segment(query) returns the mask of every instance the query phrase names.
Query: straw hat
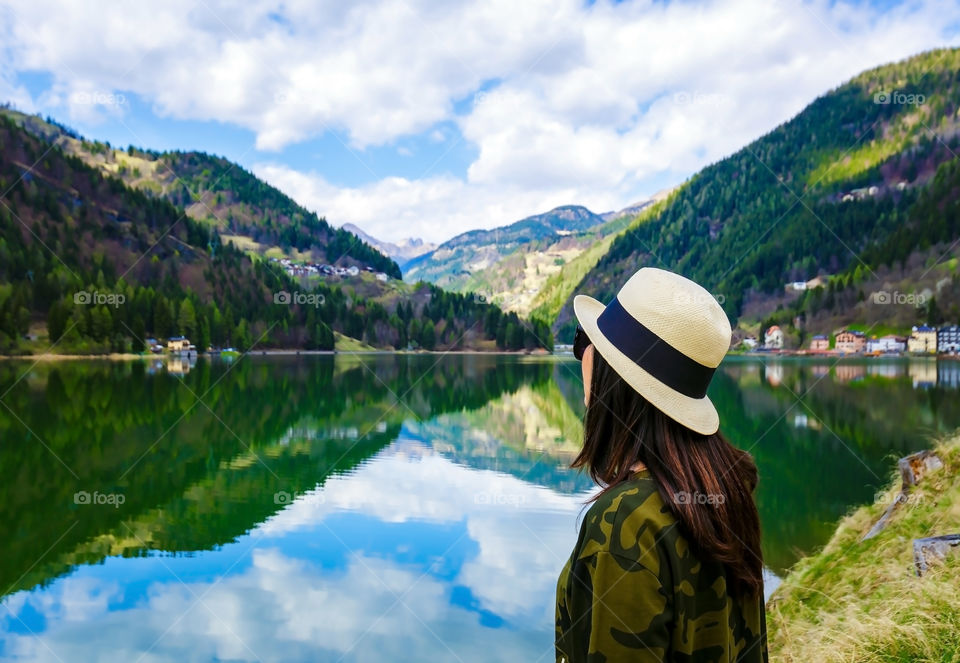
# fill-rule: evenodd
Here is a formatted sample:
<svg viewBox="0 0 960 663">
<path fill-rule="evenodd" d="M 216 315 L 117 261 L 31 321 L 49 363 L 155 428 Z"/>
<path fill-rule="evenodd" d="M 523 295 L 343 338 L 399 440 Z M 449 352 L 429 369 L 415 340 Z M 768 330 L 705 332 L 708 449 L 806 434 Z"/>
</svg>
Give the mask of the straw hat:
<svg viewBox="0 0 960 663">
<path fill-rule="evenodd" d="M 713 404 L 705 394 L 715 369 L 723 359 L 730 345 L 731 329 L 727 316 L 715 298 L 705 289 L 689 279 L 662 269 L 646 267 L 639 270 L 624 284 L 615 298 L 605 307 L 600 301 L 585 295 L 576 295 L 573 302 L 574 313 L 595 348 L 621 377 L 646 399 L 671 418 L 701 434 L 712 434 L 719 429 L 719 417 Z"/>
</svg>

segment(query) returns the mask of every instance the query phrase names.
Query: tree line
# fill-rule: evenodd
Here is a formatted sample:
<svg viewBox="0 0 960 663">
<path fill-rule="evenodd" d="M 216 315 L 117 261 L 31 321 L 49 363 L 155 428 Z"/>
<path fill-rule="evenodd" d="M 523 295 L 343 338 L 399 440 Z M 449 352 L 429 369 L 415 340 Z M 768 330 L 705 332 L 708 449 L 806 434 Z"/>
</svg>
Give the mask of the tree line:
<svg viewBox="0 0 960 663">
<path fill-rule="evenodd" d="M 56 352 L 140 351 L 147 337 L 188 336 L 199 348 L 232 346 L 244 350 L 254 346 L 334 349 L 337 332 L 379 347 L 441 349 L 486 347 L 511 350 L 552 347 L 552 337 L 545 324 L 523 320 L 476 296 L 450 293 L 426 283 L 416 283 L 411 292 L 370 298 L 357 295 L 352 288 L 296 281 L 275 264 L 246 255 L 230 243 L 222 243 L 216 229 L 196 221 L 165 199 L 149 196 L 57 149 L 48 147 L 4 116 L 0 121 L 0 190 L 7 191 L 0 209 L 0 353 L 20 353 L 31 329 L 44 324 Z M 311 295 L 308 304 L 282 300 L 281 292 Z"/>
</svg>

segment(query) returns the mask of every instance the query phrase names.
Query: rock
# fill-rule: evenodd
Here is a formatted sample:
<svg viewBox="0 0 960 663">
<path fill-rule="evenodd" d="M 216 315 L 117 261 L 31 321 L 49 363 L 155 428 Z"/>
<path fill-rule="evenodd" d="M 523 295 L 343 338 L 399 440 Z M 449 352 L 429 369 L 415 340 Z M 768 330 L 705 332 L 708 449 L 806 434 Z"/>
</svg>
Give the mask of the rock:
<svg viewBox="0 0 960 663">
<path fill-rule="evenodd" d="M 934 471 L 943 467 L 941 459 L 933 451 L 925 450 L 907 456 L 899 460 L 898 464 L 903 482 L 904 489 L 917 484 L 925 476 L 930 472 Z"/>
<path fill-rule="evenodd" d="M 960 549 L 960 533 L 939 536 L 914 539 L 913 543 L 914 553 L 914 559 L 917 575 L 921 576 L 930 568 L 931 564 L 942 562 L 948 554 Z"/>
</svg>

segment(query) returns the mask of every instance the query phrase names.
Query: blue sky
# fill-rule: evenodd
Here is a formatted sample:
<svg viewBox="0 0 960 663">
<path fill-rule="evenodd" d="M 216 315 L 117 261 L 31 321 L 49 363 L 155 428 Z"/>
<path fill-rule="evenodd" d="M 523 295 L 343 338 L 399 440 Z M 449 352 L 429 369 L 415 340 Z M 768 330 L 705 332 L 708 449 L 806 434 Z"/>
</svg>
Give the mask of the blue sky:
<svg viewBox="0 0 960 663">
<path fill-rule="evenodd" d="M 51 116 L 92 138 L 158 149 L 195 149 L 224 155 L 270 181 L 338 226 L 351 221 L 375 236 L 394 241 L 411 235 L 438 242 L 469 229 L 494 227 L 564 204 L 583 204 L 598 212 L 620 208 L 678 183 L 703 166 L 730 153 L 799 112 L 808 102 L 865 69 L 936 47 L 958 45 L 960 3 L 939 0 L 858 2 L 727 0 L 715 2 L 419 2 L 415 0 L 372 0 L 362 3 L 172 1 L 158 4 L 45 3 L 0 3 L 0 96 L 22 109 Z"/>
<path fill-rule="evenodd" d="M 300 142 L 287 144 L 279 150 L 258 150 L 255 144 L 256 133 L 246 128 L 215 120 L 188 120 L 171 117 L 155 112 L 149 100 L 135 93 L 121 92 L 123 114 L 105 113 L 87 118 L 66 119 L 57 107 L 38 106 L 32 110 L 47 114 L 75 129 L 85 136 L 125 147 L 129 144 L 159 150 L 195 150 L 219 154 L 250 169 L 260 159 L 270 159 L 301 171 L 319 170 L 334 184 L 341 186 L 359 186 L 386 175 L 418 178 L 434 164 L 430 172 L 463 177 L 468 166 L 478 156 L 476 147 L 463 140 L 455 123 L 440 122 L 431 130 L 443 133 L 443 140 L 432 139 L 428 133 L 400 137 L 388 144 L 358 149 L 349 147 L 349 135 L 344 130 L 320 131 Z M 17 74 L 14 80 L 25 88 L 32 99 L 39 99 L 51 88 L 53 78 L 49 73 L 25 72 Z"/>
</svg>

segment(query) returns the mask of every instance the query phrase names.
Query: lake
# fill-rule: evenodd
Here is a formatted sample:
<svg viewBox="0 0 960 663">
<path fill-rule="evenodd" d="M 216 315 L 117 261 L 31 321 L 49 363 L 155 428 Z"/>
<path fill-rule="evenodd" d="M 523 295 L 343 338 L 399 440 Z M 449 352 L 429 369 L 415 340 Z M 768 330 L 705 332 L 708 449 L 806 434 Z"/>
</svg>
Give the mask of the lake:
<svg viewBox="0 0 960 663">
<path fill-rule="evenodd" d="M 570 357 L 389 355 L 246 357 L 234 362 L 129 361 L 0 362 L 0 602 L 0 660 L 63 662 L 92 661 L 553 661 L 554 583 L 576 540 L 585 501 L 595 489 L 587 477 L 567 469 L 580 444 L 583 409 L 579 364 Z M 719 369 L 709 390 L 729 439 L 755 456 L 761 474 L 757 494 L 770 592 L 791 563 L 825 543 L 839 518 L 888 484 L 898 457 L 929 446 L 930 437 L 960 428 L 960 362 L 928 359 L 729 358 Z"/>
</svg>

